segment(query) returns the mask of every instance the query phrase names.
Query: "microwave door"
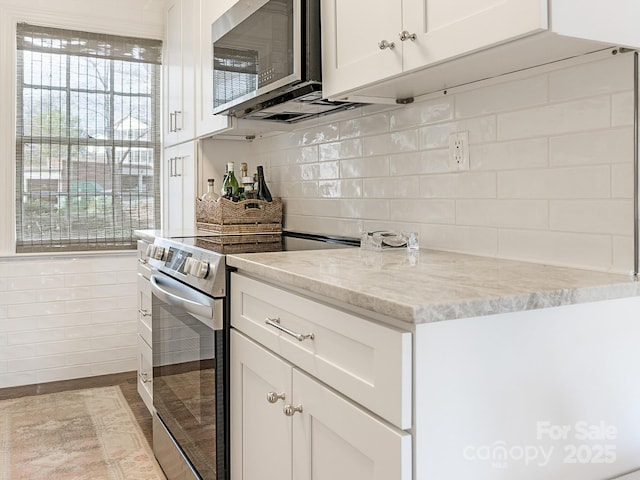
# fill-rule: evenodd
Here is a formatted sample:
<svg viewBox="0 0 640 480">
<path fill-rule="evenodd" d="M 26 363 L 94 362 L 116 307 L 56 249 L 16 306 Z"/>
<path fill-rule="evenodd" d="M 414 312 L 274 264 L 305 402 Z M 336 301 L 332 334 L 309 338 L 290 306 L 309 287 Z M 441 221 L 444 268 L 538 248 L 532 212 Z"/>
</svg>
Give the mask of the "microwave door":
<svg viewBox="0 0 640 480">
<path fill-rule="evenodd" d="M 259 8 L 250 0 L 241 0 L 212 25 L 214 113 L 219 113 L 236 105 L 302 80 L 301 50 L 302 46 L 301 5 L 299 0 L 271 0 L 258 2 Z"/>
</svg>

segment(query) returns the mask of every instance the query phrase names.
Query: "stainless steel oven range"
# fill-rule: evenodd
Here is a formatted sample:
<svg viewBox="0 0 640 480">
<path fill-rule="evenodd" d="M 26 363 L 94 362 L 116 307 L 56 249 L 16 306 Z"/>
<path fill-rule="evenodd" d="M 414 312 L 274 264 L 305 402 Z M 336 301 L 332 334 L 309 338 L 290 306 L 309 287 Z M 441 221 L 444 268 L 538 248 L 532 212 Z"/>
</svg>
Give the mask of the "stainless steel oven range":
<svg viewBox="0 0 640 480">
<path fill-rule="evenodd" d="M 283 232 L 281 238 L 272 244 L 231 242 L 225 245 L 229 238 L 204 234 L 199 236 L 167 239 L 157 237 L 147 250 L 148 261 L 154 270 L 150 278 L 152 293 L 153 404 L 153 450 L 169 480 L 225 480 L 229 478 L 229 422 L 228 417 L 230 312 L 227 298 L 229 291 L 229 273 L 226 267 L 226 253 L 249 253 L 254 251 L 323 249 L 359 245 L 358 239 Z"/>
<path fill-rule="evenodd" d="M 153 450 L 169 480 L 195 479 L 220 480 L 228 478 L 228 429 L 225 386 L 228 382 L 227 360 L 228 328 L 224 321 L 225 297 L 225 256 L 212 251 L 188 245 L 186 240 L 157 239 L 149 248 L 149 262 L 156 271 L 150 277 L 152 292 L 153 384 Z"/>
</svg>

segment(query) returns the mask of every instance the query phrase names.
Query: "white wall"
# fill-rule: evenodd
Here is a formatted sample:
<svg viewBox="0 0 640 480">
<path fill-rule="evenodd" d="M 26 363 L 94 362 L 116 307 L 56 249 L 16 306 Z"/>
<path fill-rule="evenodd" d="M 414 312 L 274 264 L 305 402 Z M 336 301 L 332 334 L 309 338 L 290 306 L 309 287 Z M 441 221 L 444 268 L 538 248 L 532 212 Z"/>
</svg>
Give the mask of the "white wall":
<svg viewBox="0 0 640 480">
<path fill-rule="evenodd" d="M 351 118 L 327 117 L 321 123 L 253 142 L 260 162 L 270 166 L 268 173 L 272 190 L 284 199 L 286 229 L 357 236 L 359 231 L 385 228 L 419 232 L 423 247 L 629 273 L 633 265 L 633 136 L 632 123 L 633 55 L 621 55 L 581 64 L 559 64 L 556 69 L 534 69 L 525 75 L 433 96 L 427 100 L 397 109 Z M 468 130 L 470 141 L 470 171 L 452 174 L 448 164 L 448 134 Z"/>
<path fill-rule="evenodd" d="M 134 252 L 75 257 L 67 255 L 39 257 L 14 255 L 14 232 L 15 84 L 15 23 L 21 21 L 59 27 L 150 38 L 163 38 L 164 0 L 111 0 L 107 2 L 94 0 L 0 0 L 0 94 L 0 388 L 5 387 L 134 370 L 137 366 L 136 343 L 136 256 Z"/>
<path fill-rule="evenodd" d="M 137 366 L 136 340 L 137 336 L 136 253 L 110 255 L 55 258 L 8 259 L 0 260 L 0 387 L 41 383 L 59 380 L 135 370 Z"/>
</svg>

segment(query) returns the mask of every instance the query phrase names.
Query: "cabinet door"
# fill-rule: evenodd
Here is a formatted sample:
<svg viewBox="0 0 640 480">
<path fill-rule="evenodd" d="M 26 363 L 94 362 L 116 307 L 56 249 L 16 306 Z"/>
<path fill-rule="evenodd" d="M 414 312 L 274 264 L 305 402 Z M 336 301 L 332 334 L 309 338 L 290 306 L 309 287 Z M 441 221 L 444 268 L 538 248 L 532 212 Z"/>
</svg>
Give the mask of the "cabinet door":
<svg viewBox="0 0 640 480">
<path fill-rule="evenodd" d="M 450 59 L 543 30 L 547 29 L 547 0 L 403 0 L 403 29 L 410 34 L 416 34 L 415 40 L 403 40 L 403 71 L 408 71 Z"/>
<path fill-rule="evenodd" d="M 227 130 L 232 127 L 232 117 L 212 114 L 213 106 L 213 70 L 211 28 L 212 23 L 234 4 L 236 0 L 218 0 L 214 2 L 205 0 L 200 0 L 199 5 L 199 12 L 197 16 L 199 23 L 198 57 L 196 61 L 196 133 L 199 138 Z"/>
<path fill-rule="evenodd" d="M 306 375 L 294 369 L 293 374 L 293 405 L 302 409 L 302 413 L 295 413 L 293 417 L 293 480 L 299 480 L 410 480 L 412 476 L 411 436 L 406 432 L 397 429 L 383 422 Z"/>
<path fill-rule="evenodd" d="M 283 405 L 291 400 L 291 366 L 233 329 L 231 336 L 231 468 L 232 480 L 261 480 L 268 479 L 291 480 L 292 455 L 291 444 L 291 419 L 283 414 Z M 267 396 L 271 393 L 276 396 L 269 401 Z"/>
<path fill-rule="evenodd" d="M 149 411 L 149 412 L 153 412 L 153 399 L 152 376 L 152 349 L 139 334 L 137 338 L 138 362 L 138 371 L 137 390 Z"/>
<path fill-rule="evenodd" d="M 179 231 L 185 229 L 193 229 L 195 224 L 195 156 L 194 152 L 195 142 L 188 142 L 165 149 L 165 167 L 164 171 L 165 185 L 163 201 L 164 212 L 163 219 L 163 226 L 171 231 Z"/>
<path fill-rule="evenodd" d="M 402 9 L 401 0 L 394 0 L 372 3 L 366 0 L 321 0 L 322 32 L 323 94 L 329 97 L 401 73 L 402 69 L 402 46 L 397 34 L 402 30 L 401 17 Z M 394 43 L 394 48 L 381 49 L 379 45 L 382 40 Z"/>
<path fill-rule="evenodd" d="M 168 5 L 166 19 L 166 42 L 164 63 L 165 79 L 164 141 L 166 146 L 193 138 L 195 133 L 194 125 L 195 117 L 194 107 L 195 103 L 195 50 L 196 46 L 195 37 L 197 29 L 195 28 L 196 0 L 172 0 Z"/>
</svg>

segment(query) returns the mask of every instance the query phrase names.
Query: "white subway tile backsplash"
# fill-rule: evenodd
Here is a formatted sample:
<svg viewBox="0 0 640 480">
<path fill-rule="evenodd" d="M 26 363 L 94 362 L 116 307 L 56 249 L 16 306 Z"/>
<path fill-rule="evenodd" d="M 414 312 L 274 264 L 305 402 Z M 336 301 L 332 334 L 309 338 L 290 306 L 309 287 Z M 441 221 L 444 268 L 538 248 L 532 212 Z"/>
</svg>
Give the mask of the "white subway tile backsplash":
<svg viewBox="0 0 640 480">
<path fill-rule="evenodd" d="M 581 233 L 595 233 L 633 236 L 633 202 L 629 200 L 578 200 L 558 201 L 552 200 L 549 207 L 550 217 L 550 228 L 554 230 Z"/>
<path fill-rule="evenodd" d="M 357 157 L 362 157 L 362 140 L 357 138 L 356 139 L 342 140 L 342 141 L 323 144 L 319 145 L 318 157 L 320 161 L 331 160 L 336 160 Z"/>
<path fill-rule="evenodd" d="M 474 88 L 470 85 L 400 107 L 361 108 L 357 111 L 306 123 L 297 130 L 254 141 L 256 158 L 270 165 L 272 190 L 284 198 L 285 228 L 312 232 L 356 236 L 363 228 L 369 230 L 384 228 L 421 231 L 421 246 L 458 251 L 624 272 L 630 268 L 630 209 L 633 190 L 633 95 L 632 58 L 629 54 L 570 66 L 560 63 L 518 78 L 506 76 Z M 449 157 L 449 134 L 465 131 L 469 133 L 469 171 L 456 171 Z"/>
<path fill-rule="evenodd" d="M 548 101 L 548 79 L 546 75 L 540 75 L 534 77 L 490 86 L 462 93 L 456 95 L 455 106 L 456 118 L 461 119 L 505 111 L 541 105 Z"/>
<path fill-rule="evenodd" d="M 335 199 L 299 199 L 295 202 L 290 202 L 287 206 L 288 214 L 295 215 L 320 216 L 339 217 L 340 207 L 340 201 Z"/>
<path fill-rule="evenodd" d="M 533 139 L 529 139 L 506 142 L 498 142 L 474 145 L 470 144 L 470 170 L 505 170 L 522 169 L 544 167 L 548 166 L 548 142 L 546 138 L 537 138 Z"/>
<path fill-rule="evenodd" d="M 454 133 L 462 130 L 458 129 L 456 124 L 452 123 L 447 123 L 445 124 L 435 125 L 420 129 L 420 149 L 439 149 L 448 148 L 449 144 L 449 136 Z"/>
<path fill-rule="evenodd" d="M 391 153 L 410 151 L 414 151 L 418 149 L 418 132 L 415 130 L 406 130 L 364 138 L 363 141 L 363 154 L 366 156 L 372 156 L 385 155 Z"/>
<path fill-rule="evenodd" d="M 596 96 L 618 92 L 624 90 L 631 90 L 633 86 L 633 55 L 621 55 L 598 62 L 592 62 L 555 71 L 549 74 L 549 84 L 550 98 L 551 102 L 570 100 L 583 97 Z"/>
<path fill-rule="evenodd" d="M 360 232 L 363 230 L 363 221 L 360 219 L 349 219 L 337 217 L 300 215 L 287 215 L 284 221 L 283 228 L 290 230 L 321 234 L 325 234 L 329 233 L 341 236 L 359 237 Z"/>
<path fill-rule="evenodd" d="M 334 180 L 318 181 L 318 196 L 325 198 L 356 198 L 362 196 L 362 180 L 358 179 L 347 179 L 343 180 Z"/>
<path fill-rule="evenodd" d="M 384 220 L 389 220 L 390 216 L 389 200 L 378 200 L 374 199 L 370 200 L 366 200 L 349 200 L 351 201 L 341 203 L 341 216 L 347 218 L 371 219 Z"/>
<path fill-rule="evenodd" d="M 403 108 L 397 109 L 389 113 L 390 123 L 391 130 L 398 130 L 410 127 L 442 122 L 453 119 L 454 112 L 453 99 L 450 97 L 445 97 L 432 100 L 419 102 L 410 104 Z"/>
<path fill-rule="evenodd" d="M 548 200 L 475 200 L 457 200 L 456 205 L 456 223 L 460 225 L 486 226 L 510 228 L 541 229 L 549 228 L 549 211 Z"/>
<path fill-rule="evenodd" d="M 277 190 L 277 195 L 287 198 L 306 197 L 312 198 L 319 196 L 319 189 L 317 181 L 292 181 L 288 182 L 284 182 L 273 186 L 279 189 L 274 188 L 274 194 Z M 286 203 L 283 208 L 287 208 Z"/>
<path fill-rule="evenodd" d="M 624 126 L 629 126 L 633 125 L 634 105 L 632 92 L 624 92 L 612 96 L 612 102 L 611 123 L 613 127 Z"/>
<path fill-rule="evenodd" d="M 438 150 L 429 150 L 418 152 L 395 154 L 389 156 L 389 172 L 392 177 L 397 176 L 416 174 L 445 173 L 451 171 L 448 148 Z"/>
<path fill-rule="evenodd" d="M 605 165 L 615 163 L 629 163 L 633 155 L 633 132 L 631 128 L 619 128 L 617 129 L 606 129 L 598 131 L 553 137 L 549 139 L 550 162 L 551 166 L 565 166 L 599 164 Z"/>
<path fill-rule="evenodd" d="M 380 156 L 378 157 L 357 158 L 340 161 L 340 174 L 341 178 L 352 178 L 375 177 L 388 176 L 390 161 L 388 156 Z"/>
<path fill-rule="evenodd" d="M 608 198 L 611 194 L 611 177 L 610 166 L 599 166 L 574 167 L 547 169 L 508 171 L 498 172 L 498 198 L 556 199 L 566 199 L 575 198 L 579 199 Z"/>
<path fill-rule="evenodd" d="M 385 112 L 347 120 L 340 123 L 339 128 L 339 135 L 341 139 L 354 138 L 360 137 L 364 135 L 374 135 L 387 132 L 389 131 L 389 114 Z"/>
<path fill-rule="evenodd" d="M 612 241 L 609 235 L 593 235 L 546 231 L 501 229 L 499 233 L 499 252 L 501 256 L 559 265 L 563 265 L 581 268 L 588 268 L 600 270 L 610 270 L 612 261 Z"/>
<path fill-rule="evenodd" d="M 498 140 L 507 140 L 576 132 L 607 128 L 611 125 L 610 112 L 611 100 L 609 96 L 603 96 L 576 101 L 547 105 L 530 109 L 498 114 L 497 119 Z"/>
<path fill-rule="evenodd" d="M 498 230 L 494 228 L 451 225 L 422 224 L 420 231 L 420 244 L 422 248 L 430 248 L 489 256 L 496 256 L 498 249 Z"/>
<path fill-rule="evenodd" d="M 633 274 L 634 256 L 634 242 L 633 237 L 627 237 L 613 236 L 613 270 L 619 272 L 627 274 Z"/>
<path fill-rule="evenodd" d="M 366 198 L 416 198 L 419 194 L 420 183 L 418 177 L 397 177 L 391 178 L 387 177 L 381 178 L 365 178 L 363 181 L 363 196 Z"/>
<path fill-rule="evenodd" d="M 633 198 L 633 165 L 628 163 L 624 164 L 616 164 L 611 166 L 611 190 L 612 188 L 611 196 L 618 199 L 622 198 L 631 199 Z"/>
<path fill-rule="evenodd" d="M 455 204 L 454 200 L 428 199 L 412 199 L 410 200 L 390 200 L 390 218 L 395 221 L 418 223 L 441 224 L 454 224 L 456 219 Z"/>
<path fill-rule="evenodd" d="M 496 174 L 492 172 L 471 172 L 469 173 L 458 173 L 424 176 L 420 178 L 420 196 L 426 198 L 496 198 Z"/>
</svg>

